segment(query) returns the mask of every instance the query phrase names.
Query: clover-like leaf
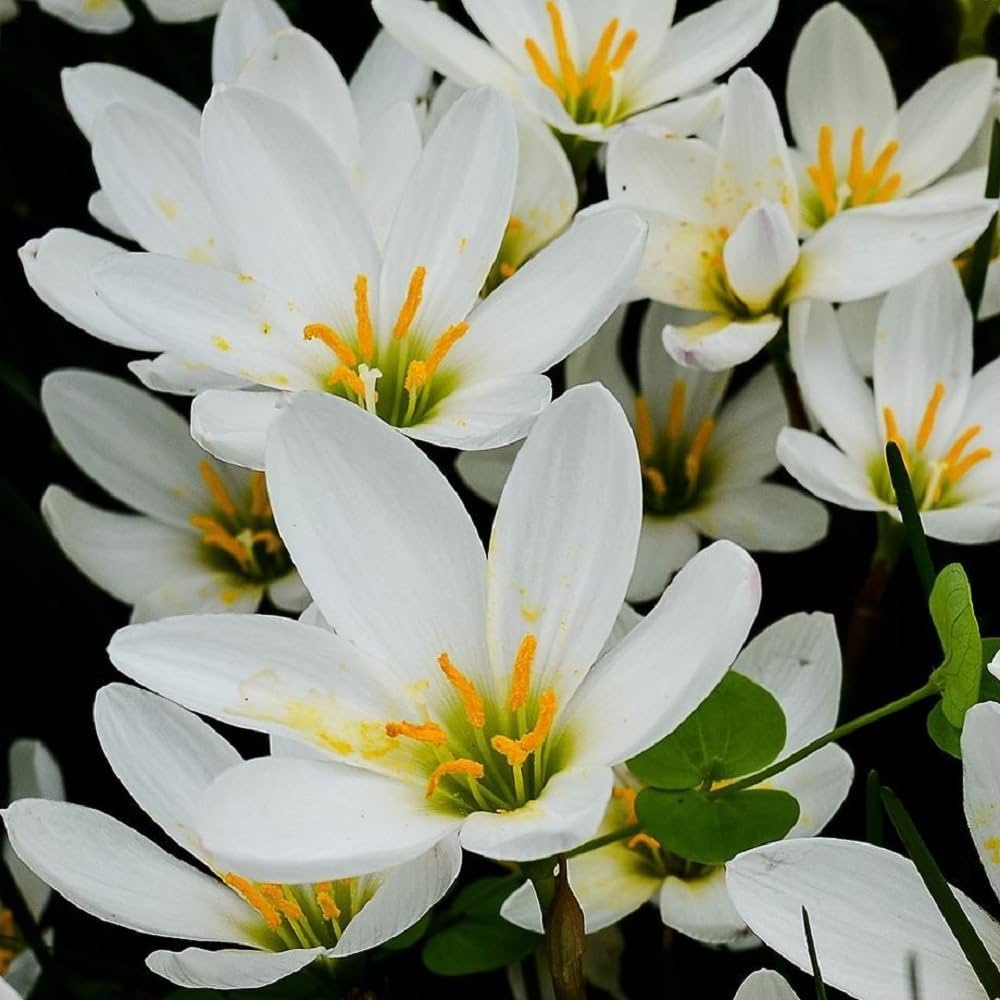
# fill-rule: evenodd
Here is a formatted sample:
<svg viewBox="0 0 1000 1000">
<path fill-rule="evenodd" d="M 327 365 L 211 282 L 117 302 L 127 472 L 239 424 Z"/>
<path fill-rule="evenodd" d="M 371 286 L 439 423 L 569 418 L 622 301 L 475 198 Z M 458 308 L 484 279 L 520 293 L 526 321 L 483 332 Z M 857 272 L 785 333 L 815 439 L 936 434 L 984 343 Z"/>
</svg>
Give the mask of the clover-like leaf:
<svg viewBox="0 0 1000 1000">
<path fill-rule="evenodd" d="M 961 728 L 966 712 L 978 701 L 983 667 L 983 645 L 973 607 L 971 591 L 964 569 L 958 564 L 950 564 L 944 568 L 938 576 L 930 597 L 930 610 L 945 656 L 938 673 L 942 684 L 942 709 L 945 719 L 953 726 Z"/>
</svg>

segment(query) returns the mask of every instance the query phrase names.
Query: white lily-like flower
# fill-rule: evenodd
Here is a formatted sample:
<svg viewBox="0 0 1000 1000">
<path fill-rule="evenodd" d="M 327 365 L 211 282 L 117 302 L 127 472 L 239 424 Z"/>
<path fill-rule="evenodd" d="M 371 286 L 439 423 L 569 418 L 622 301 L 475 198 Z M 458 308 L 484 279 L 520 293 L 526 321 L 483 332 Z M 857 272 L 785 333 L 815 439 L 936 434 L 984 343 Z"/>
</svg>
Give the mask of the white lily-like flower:
<svg viewBox="0 0 1000 1000">
<path fill-rule="evenodd" d="M 312 37 L 293 28 L 274 0 L 228 0 L 217 23 L 213 48 L 213 75 L 217 84 L 232 84 L 269 96 L 306 120 L 337 156 L 376 235 L 384 238 L 404 185 L 419 157 L 422 144 L 419 120 L 421 95 L 426 93 L 430 71 L 383 33 L 375 39 L 349 86 L 331 55 Z M 90 211 L 104 227 L 152 252 L 220 268 L 232 267 L 235 249 L 214 206 L 200 150 L 200 112 L 193 105 L 152 80 L 118 66 L 93 62 L 62 72 L 65 101 L 80 130 L 89 141 L 101 189 L 91 198 Z M 91 275 L 98 264 L 126 253 L 117 243 L 74 230 L 56 229 L 22 247 L 20 257 L 29 283 L 43 301 L 72 323 L 104 341 L 146 353 L 163 349 L 148 332 L 123 321 L 97 299 Z M 132 371 L 154 390 L 193 394 L 207 387 L 234 386 L 244 381 L 169 352 L 153 360 L 133 361 Z"/>
<path fill-rule="evenodd" d="M 568 877 L 584 914 L 586 933 L 594 933 L 617 922 L 649 901 L 658 906 L 665 925 L 707 944 L 740 946 L 751 936 L 726 891 L 726 867 L 695 864 L 668 853 L 649 834 L 641 834 L 569 860 Z M 841 687 L 841 657 L 834 620 L 827 614 L 797 614 L 778 621 L 755 638 L 738 656 L 732 669 L 758 683 L 778 701 L 786 715 L 787 735 L 780 757 L 788 756 L 835 727 Z M 802 815 L 788 837 L 813 837 L 828 823 L 846 798 L 854 773 L 850 757 L 833 743 L 761 786 L 784 790 L 798 799 Z M 635 800 L 643 785 L 624 768 L 616 770 L 615 786 L 600 832 L 607 835 L 637 822 Z M 507 899 L 501 912 L 509 921 L 530 930 L 542 932 L 542 915 L 532 883 L 526 882 Z"/>
<path fill-rule="evenodd" d="M 637 603 L 658 598 L 671 577 L 699 550 L 699 536 L 733 541 L 750 551 L 796 551 L 813 545 L 825 536 L 829 519 L 823 507 L 797 490 L 764 480 L 780 466 L 774 452 L 778 434 L 787 421 L 785 404 L 773 372 L 767 368 L 724 405 L 722 400 L 729 382 L 729 373 L 709 373 L 680 366 L 665 353 L 660 335 L 672 312 L 654 302 L 646 313 L 639 337 L 638 361 L 639 393 L 632 388 L 618 351 L 625 315 L 620 308 L 596 336 L 567 359 L 566 376 L 569 386 L 599 380 L 617 397 L 632 425 L 643 467 L 643 521 L 635 567 L 626 600 Z M 515 445 L 493 451 L 461 453 L 455 465 L 464 482 L 479 496 L 495 505 L 517 450 Z"/>
<path fill-rule="evenodd" d="M 521 438 L 551 397 L 550 381 L 540 374 L 592 336 L 625 295 L 641 259 L 646 226 L 629 211 L 608 212 L 577 223 L 482 301 L 479 297 L 499 252 L 510 221 L 518 151 L 513 107 L 501 94 L 486 87 L 466 94 L 445 114 L 406 185 L 384 249 L 380 249 L 338 159 L 308 124 L 265 96 L 234 87 L 214 95 L 203 114 L 202 149 L 216 213 L 233 237 L 233 260 L 229 268 L 209 268 L 165 255 L 130 254 L 104 264 L 94 276 L 101 296 L 118 314 L 181 356 L 258 384 L 267 392 L 207 391 L 195 399 L 191 429 L 200 443 L 222 459 L 261 469 L 267 429 L 281 403 L 297 391 L 330 393 L 348 399 L 416 439 L 463 449 L 493 448 Z"/>
<path fill-rule="evenodd" d="M 39 9 L 83 31 L 99 34 L 111 34 L 123 31 L 131 26 L 134 18 L 125 0 L 37 0 Z M 145 7 L 156 20 L 165 23 L 176 23 L 196 21 L 216 15 L 223 5 L 223 0 L 143 0 Z M 18 9 L 16 0 L 5 0 L 0 6 L 0 21 L 15 17 Z"/>
<path fill-rule="evenodd" d="M 301 611 L 310 600 L 276 530 L 263 474 L 218 463 L 195 444 L 182 417 L 151 395 L 118 379 L 82 370 L 64 370 L 48 375 L 42 385 L 42 405 L 56 438 L 73 461 L 106 491 L 139 514 L 125 514 L 98 509 L 58 486 L 49 487 L 42 500 L 42 512 L 59 545 L 74 564 L 100 587 L 131 606 L 134 622 L 193 612 L 254 612 L 266 593 L 277 607 Z"/>
<path fill-rule="evenodd" d="M 760 970 L 750 975 L 739 988 L 733 1000 L 799 1000 L 798 996 L 788 983 L 786 979 L 779 974 L 769 970 Z"/>
<path fill-rule="evenodd" d="M 994 206 L 983 199 L 911 199 L 839 212 L 800 246 L 798 236 L 800 213 L 798 185 L 775 103 L 765 84 L 751 71 L 743 68 L 732 75 L 725 95 L 726 112 L 717 150 L 698 140 L 663 139 L 632 131 L 624 132 L 608 146 L 608 185 L 612 202 L 635 208 L 651 225 L 646 253 L 636 286 L 640 295 L 707 315 L 698 323 L 665 327 L 664 344 L 679 363 L 719 371 L 751 358 L 779 332 L 785 307 L 802 299 L 843 302 L 872 297 L 911 278 L 935 263 L 951 258 L 971 244 L 989 221 Z"/>
<path fill-rule="evenodd" d="M 857 842 L 818 839 L 775 843 L 743 854 L 729 864 L 727 885 L 738 910 L 757 935 L 774 950 L 806 971 L 810 968 L 801 915 L 802 906 L 808 910 L 819 962 L 827 984 L 859 1000 L 913 1000 L 910 972 L 912 963 L 921 996 L 954 1000 L 989 1000 L 911 861 L 886 850 Z M 965 817 L 994 894 L 1000 892 L 1000 705 L 985 702 L 972 708 L 966 716 L 962 736 Z M 1000 961 L 1000 924 L 958 890 L 953 891 L 995 964 Z"/>
<path fill-rule="evenodd" d="M 27 798 L 15 802 L 2 814 L 13 846 L 22 862 L 73 904 L 96 917 L 150 935 L 228 945 L 218 951 L 194 946 L 181 951 L 157 950 L 147 957 L 148 967 L 181 987 L 215 989 L 262 987 L 294 973 L 317 960 L 334 960 L 375 947 L 409 928 L 443 896 L 458 874 L 462 855 L 456 837 L 446 837 L 410 863 L 367 874 L 291 884 L 259 883 L 220 866 L 194 835 L 197 803 L 215 778 L 243 761 L 236 750 L 202 720 L 160 697 L 123 684 L 111 684 L 98 692 L 94 712 L 99 740 L 113 771 L 137 803 L 175 844 L 193 856 L 209 873 L 175 857 L 141 834 L 108 815 L 80 805 Z"/>
<path fill-rule="evenodd" d="M 691 561 L 644 622 L 602 656 L 632 572 L 641 518 L 641 482 L 632 432 L 615 399 L 598 385 L 571 389 L 539 417 L 511 472 L 496 516 L 488 557 L 461 502 L 442 475 L 411 441 L 346 401 L 310 392 L 293 401 L 272 430 L 266 460 L 276 519 L 321 612 L 335 632 L 268 616 L 173 619 L 119 631 L 108 649 L 117 669 L 183 705 L 232 724 L 289 737 L 320 751 L 322 760 L 258 760 L 229 771 L 211 785 L 198 811 L 197 829 L 212 853 L 249 877 L 298 881 L 398 863 L 457 830 L 466 849 L 495 859 L 538 859 L 579 844 L 598 829 L 613 782 L 612 768 L 674 729 L 709 694 L 736 656 L 759 606 L 758 568 L 742 549 L 721 541 Z"/>
<path fill-rule="evenodd" d="M 839 3 L 829 3 L 816 12 L 804 27 L 792 52 L 787 85 L 787 108 L 800 168 L 802 225 L 808 229 L 818 228 L 845 209 L 906 199 L 941 179 L 971 145 L 987 112 L 996 79 L 996 62 L 987 58 L 966 59 L 949 66 L 930 79 L 899 108 L 888 70 L 874 42 L 859 20 Z"/>
<path fill-rule="evenodd" d="M 1000 407 L 1000 362 L 995 361 L 973 374 L 973 320 L 956 270 L 947 262 L 888 294 L 880 312 L 875 347 L 873 389 L 868 386 L 850 360 L 835 312 L 820 302 L 797 307 L 791 318 L 793 360 L 807 404 L 834 443 L 808 432 L 786 428 L 778 437 L 777 456 L 785 468 L 814 495 L 849 509 L 882 512 L 899 517 L 884 455 L 887 442 L 896 442 L 905 458 L 926 534 L 948 541 L 973 544 L 1000 539 Z"/>
<path fill-rule="evenodd" d="M 65 795 L 62 774 L 57 762 L 45 745 L 36 740 L 18 739 L 11 744 L 8 756 L 9 795 L 11 801 L 24 797 L 62 801 Z M 31 949 L 21 947 L 20 933 L 11 910 L 0 901 L 0 999 L 28 997 L 41 974 L 41 966 Z M 1 836 L 3 860 L 29 912 L 37 924 L 43 916 L 51 895 L 50 887 L 38 878 L 17 856 L 5 836 Z"/>
<path fill-rule="evenodd" d="M 718 92 L 701 90 L 753 50 L 771 27 L 777 11 L 777 0 L 722 0 L 673 26 L 673 0 L 610 0 L 599 5 L 581 0 L 509 0 L 499 5 L 493 0 L 463 0 L 464 9 L 486 39 L 479 39 L 425 0 L 373 0 L 373 7 L 385 27 L 429 65 L 466 87 L 485 83 L 503 90 L 561 132 L 601 143 L 623 122 L 654 127 L 659 133 L 693 134 L 718 116 Z"/>
</svg>

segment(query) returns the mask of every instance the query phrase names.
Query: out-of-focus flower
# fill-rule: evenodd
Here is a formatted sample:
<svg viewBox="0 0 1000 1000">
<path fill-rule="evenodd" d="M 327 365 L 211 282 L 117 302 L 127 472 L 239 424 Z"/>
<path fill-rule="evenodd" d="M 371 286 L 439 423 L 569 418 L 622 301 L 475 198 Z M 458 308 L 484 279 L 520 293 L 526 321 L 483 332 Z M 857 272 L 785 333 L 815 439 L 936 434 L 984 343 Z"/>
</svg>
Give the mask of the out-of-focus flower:
<svg viewBox="0 0 1000 1000">
<path fill-rule="evenodd" d="M 263 474 L 217 463 L 191 440 L 185 421 L 171 409 L 142 390 L 108 376 L 77 370 L 64 370 L 48 375 L 42 386 L 42 404 L 57 439 L 76 465 L 112 495 L 140 515 L 102 511 L 56 485 L 47 489 L 41 505 L 45 519 L 65 554 L 92 580 L 115 597 L 133 606 L 132 620 L 142 621 L 185 612 L 254 612 L 266 593 L 277 607 L 300 611 L 310 600 L 275 528 Z"/>
<path fill-rule="evenodd" d="M 762 81 L 748 69 L 734 72 L 726 92 L 726 111 L 718 150 L 699 140 L 662 139 L 631 131 L 623 132 L 609 146 L 608 183 L 612 202 L 635 208 L 650 223 L 645 259 L 635 287 L 643 296 L 708 315 L 689 326 L 667 326 L 664 331 L 665 346 L 678 363 L 719 371 L 751 358 L 779 332 L 785 307 L 803 299 L 843 302 L 866 298 L 899 284 L 969 246 L 987 224 L 994 205 L 982 199 L 908 199 L 839 212 L 800 247 L 798 233 L 800 214 L 798 186 L 774 99 Z"/>
<path fill-rule="evenodd" d="M 777 0 L 722 0 L 672 27 L 673 3 L 617 1 L 596 4 L 580 0 L 509 0 L 499 6 L 494 0 L 463 0 L 463 6 L 487 41 L 477 38 L 425 0 L 374 0 L 373 6 L 384 26 L 428 64 L 464 86 L 486 83 L 505 91 L 561 132 L 598 142 L 605 141 L 621 122 L 652 127 L 659 133 L 692 134 L 717 116 L 718 94 L 697 92 L 746 56 L 769 31 L 777 10 Z"/>
<path fill-rule="evenodd" d="M 213 854 L 249 877 L 297 881 L 400 862 L 457 830 L 466 849 L 495 859 L 538 859 L 579 844 L 600 826 L 617 765 L 676 727 L 714 688 L 738 652 L 759 606 L 758 568 L 743 550 L 722 541 L 691 560 L 644 622 L 602 655 L 631 576 L 641 519 L 641 484 L 632 431 L 614 398 L 598 385 L 571 389 L 539 417 L 512 470 L 497 513 L 488 557 L 461 502 L 441 474 L 413 443 L 342 399 L 304 393 L 282 414 L 269 439 L 267 463 L 277 519 L 325 618 L 336 632 L 265 616 L 175 619 L 119 631 L 108 651 L 124 673 L 190 708 L 233 724 L 290 737 L 320 751 L 322 760 L 259 760 L 229 771 L 214 782 L 202 800 L 196 828 Z"/>
<path fill-rule="evenodd" d="M 40 9 L 80 30 L 100 34 L 113 34 L 129 28 L 133 22 L 133 16 L 124 0 L 37 0 Z M 166 23 L 176 23 L 200 20 L 218 14 L 224 0 L 142 0 L 149 12 L 156 20 Z M 4 0 L 0 7 L 0 22 L 16 16 L 18 9 L 17 0 Z"/>
<path fill-rule="evenodd" d="M 181 987 L 223 989 L 262 987 L 292 974 L 315 961 L 342 958 L 374 947 L 406 930 L 443 896 L 458 874 L 462 856 L 456 837 L 445 838 L 410 863 L 370 874 L 304 884 L 261 884 L 219 867 L 195 836 L 196 804 L 214 779 L 243 760 L 228 742 L 197 717 L 156 695 L 115 683 L 98 692 L 94 712 L 99 740 L 113 771 L 138 804 L 166 834 L 213 874 L 173 857 L 144 836 L 102 812 L 71 803 L 24 798 L 13 803 L 3 814 L 12 845 L 23 863 L 70 902 L 98 918 L 151 935 L 230 945 L 217 951 L 194 946 L 181 951 L 156 950 L 146 960 L 151 969 Z"/>
<path fill-rule="evenodd" d="M 850 360 L 835 312 L 824 303 L 804 304 L 792 311 L 792 357 L 808 405 L 834 444 L 808 432 L 786 428 L 778 438 L 777 454 L 784 467 L 814 495 L 849 509 L 883 512 L 899 517 L 884 454 L 887 442 L 896 442 L 904 456 L 927 535 L 952 542 L 979 543 L 1000 538 L 1000 363 L 996 360 L 973 375 L 973 319 L 956 270 L 946 262 L 889 293 L 879 315 L 875 348 L 873 389 L 869 387 Z"/>
<path fill-rule="evenodd" d="M 798 1000 L 798 996 L 784 978 L 779 974 L 769 970 L 760 970 L 750 975 L 743 983 L 735 996 L 733 1000 Z"/>
<path fill-rule="evenodd" d="M 605 212 L 574 225 L 483 300 L 479 298 L 509 227 L 517 165 L 517 135 L 510 102 L 486 87 L 465 94 L 445 115 L 408 180 L 384 248 L 380 248 L 335 153 L 302 118 L 262 95 L 233 87 L 213 96 L 205 111 L 201 145 L 216 213 L 233 239 L 230 265 L 214 269 L 158 254 L 131 254 L 102 265 L 95 277 L 102 301 L 178 355 L 259 384 L 266 392 L 207 391 L 194 402 L 191 430 L 203 445 L 222 459 L 261 469 L 267 428 L 289 392 L 306 390 L 344 397 L 418 440 L 465 449 L 496 447 L 521 438 L 552 395 L 550 381 L 540 374 L 592 336 L 624 296 L 636 274 L 645 238 L 645 225 L 630 211 Z"/>
<path fill-rule="evenodd" d="M 663 850 L 658 842 L 644 833 L 569 860 L 569 881 L 583 910 L 587 934 L 614 924 L 647 902 L 655 902 L 666 925 L 707 944 L 740 946 L 750 934 L 727 894 L 725 866 L 709 866 L 686 861 Z M 745 647 L 731 668 L 762 686 L 779 702 L 786 716 L 787 736 L 780 758 L 793 753 L 834 728 L 840 696 L 841 658 L 833 617 L 820 614 L 797 614 L 773 624 Z M 788 837 L 813 837 L 829 822 L 847 796 L 853 776 L 851 757 L 833 743 L 759 787 L 778 788 L 797 798 L 802 814 Z M 637 822 L 634 802 L 643 785 L 624 768 L 620 768 L 600 833 L 612 833 Z M 505 902 L 502 913 L 510 922 L 541 933 L 541 913 L 533 886 L 528 881 Z"/>
<path fill-rule="evenodd" d="M 822 506 L 795 489 L 763 481 L 780 466 L 774 451 L 778 433 L 787 424 L 786 407 L 773 372 L 766 368 L 728 402 L 722 404 L 730 373 L 709 373 L 679 366 L 663 350 L 661 333 L 672 311 L 654 302 L 648 310 L 640 332 L 638 355 L 639 394 L 631 387 L 618 352 L 625 313 L 620 308 L 596 336 L 568 359 L 566 376 L 570 385 L 600 380 L 615 395 L 629 417 L 642 461 L 644 513 L 636 564 L 626 597 L 632 603 L 657 598 L 671 577 L 699 550 L 699 536 L 730 539 L 750 551 L 796 551 L 816 543 L 825 535 L 829 520 Z M 491 451 L 462 453 L 455 466 L 465 482 L 482 498 L 496 504 L 516 452 L 516 445 Z"/>
</svg>

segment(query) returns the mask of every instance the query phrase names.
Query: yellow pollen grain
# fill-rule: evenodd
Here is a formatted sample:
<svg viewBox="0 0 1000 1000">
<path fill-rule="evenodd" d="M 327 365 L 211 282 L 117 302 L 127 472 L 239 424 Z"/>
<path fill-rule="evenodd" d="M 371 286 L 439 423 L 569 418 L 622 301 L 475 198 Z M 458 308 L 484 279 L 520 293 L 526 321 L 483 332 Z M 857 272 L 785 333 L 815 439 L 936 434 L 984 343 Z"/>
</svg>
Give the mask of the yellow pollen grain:
<svg viewBox="0 0 1000 1000">
<path fill-rule="evenodd" d="M 354 287 L 355 299 L 355 312 L 357 327 L 357 336 L 359 348 L 364 360 L 370 361 L 374 353 L 374 329 L 372 323 L 368 295 L 368 276 L 360 273 L 356 278 Z"/>
<path fill-rule="evenodd" d="M 993 837 L 986 840 L 983 845 L 985 849 L 989 852 L 990 860 L 995 864 L 1000 864 L 1000 837 Z"/>
<path fill-rule="evenodd" d="M 491 740 L 491 746 L 499 753 L 505 757 L 509 766 L 514 767 L 520 767 L 527 760 L 529 753 L 522 745 L 520 741 L 501 735 L 494 735 Z"/>
<path fill-rule="evenodd" d="M 334 899 L 332 882 L 328 881 L 314 884 L 314 893 L 316 901 L 325 920 L 330 921 L 338 920 L 342 912 Z"/>
<path fill-rule="evenodd" d="M 214 346 L 221 351 L 227 351 L 231 350 L 231 345 L 228 340 L 216 334 L 212 339 Z"/>
<path fill-rule="evenodd" d="M 447 735 L 441 727 L 434 723 L 417 724 L 403 721 L 401 722 L 388 722 L 385 726 L 386 735 L 391 738 L 404 737 L 423 742 L 439 745 L 447 743 L 448 739 Z"/>
<path fill-rule="evenodd" d="M 640 832 L 628 840 L 627 845 L 630 849 L 634 849 L 640 846 L 644 846 L 652 850 L 658 850 L 662 847 L 657 840 L 648 834 Z"/>
<path fill-rule="evenodd" d="M 613 43 L 618 31 L 620 23 L 618 18 L 613 18 L 605 27 L 600 37 L 582 84 L 584 91 L 593 89 L 602 80 Z"/>
<path fill-rule="evenodd" d="M 424 284 L 426 277 L 426 267 L 418 266 L 414 270 L 411 276 L 406 297 L 398 316 L 392 334 L 397 341 L 403 339 L 409 331 L 418 309 L 422 301 Z"/>
<path fill-rule="evenodd" d="M 339 365 L 331 374 L 328 379 L 328 384 L 333 387 L 343 384 L 358 397 L 363 400 L 366 396 L 366 388 L 364 382 L 356 372 L 344 365 Z"/>
<path fill-rule="evenodd" d="M 696 482 L 699 476 L 705 452 L 715 428 L 715 419 L 708 417 L 703 420 L 694 437 L 684 463 L 685 475 L 689 484 Z"/>
<path fill-rule="evenodd" d="M 547 0 L 546 9 L 549 18 L 559 66 L 567 93 L 572 99 L 580 95 L 580 81 L 570 49 L 561 10 L 553 0 Z"/>
<path fill-rule="evenodd" d="M 287 897 L 284 890 L 281 886 L 270 884 L 261 884 L 260 891 L 288 921 L 297 921 L 303 919 L 303 912 L 297 903 Z"/>
<path fill-rule="evenodd" d="M 357 357 L 355 353 L 333 328 L 325 324 L 319 323 L 306 325 L 303 331 L 303 339 L 308 340 L 318 339 L 323 342 L 336 356 L 343 365 L 352 368 L 357 365 Z"/>
<path fill-rule="evenodd" d="M 469 324 L 464 321 L 453 325 L 438 337 L 425 361 L 428 378 L 432 377 L 448 353 L 461 338 L 468 332 Z"/>
<path fill-rule="evenodd" d="M 223 882 L 238 893 L 250 906 L 260 914 L 272 931 L 278 930 L 282 922 L 282 916 L 278 910 L 259 889 L 255 884 L 234 873 L 226 873 L 221 876 Z"/>
<path fill-rule="evenodd" d="M 267 490 L 265 473 L 258 471 L 251 473 L 251 516 L 258 519 L 265 519 L 272 517 L 272 511 Z"/>
<path fill-rule="evenodd" d="M 615 786 L 612 791 L 613 798 L 624 802 L 628 811 L 626 819 L 626 824 L 630 825 L 637 822 L 637 815 L 635 805 L 636 798 L 638 793 L 636 789 L 623 786 Z"/>
<path fill-rule="evenodd" d="M 237 512 L 237 508 L 228 491 L 223 480 L 210 460 L 204 458 L 199 464 L 199 472 L 212 497 L 216 507 L 224 514 L 229 517 L 234 517 Z"/>
<path fill-rule="evenodd" d="M 485 712 L 483 702 L 472 681 L 461 672 L 453 663 L 447 652 L 442 652 L 438 658 L 438 664 L 447 679 L 455 689 L 461 700 L 469 723 L 476 728 L 482 728 L 485 724 Z"/>
<path fill-rule="evenodd" d="M 426 787 L 426 797 L 431 798 L 435 793 L 443 777 L 456 775 L 467 776 L 477 780 L 482 779 L 485 773 L 483 764 L 475 761 L 463 758 L 459 758 L 439 764 L 431 774 Z"/>
<path fill-rule="evenodd" d="M 557 703 L 554 690 L 548 688 L 539 698 L 539 713 L 534 728 L 519 740 L 521 747 L 529 753 L 533 752 L 539 749 L 549 735 L 556 711 Z"/>
<path fill-rule="evenodd" d="M 687 390 L 687 382 L 683 379 L 676 379 L 673 384 L 669 403 L 667 423 L 667 438 L 674 442 L 680 438 L 683 432 Z"/>
<path fill-rule="evenodd" d="M 927 444 L 933 433 L 940 405 L 945 395 L 946 389 L 944 382 L 937 381 L 925 411 L 919 427 L 916 442 L 917 450 L 922 450 Z"/>
<path fill-rule="evenodd" d="M 512 675 L 512 679 L 508 702 L 510 708 L 516 710 L 522 708 L 526 702 L 530 687 L 532 668 L 537 649 L 537 637 L 533 634 L 528 632 L 522 639 L 516 654 Z"/>
<path fill-rule="evenodd" d="M 652 455 L 655 449 L 655 436 L 648 402 L 645 396 L 640 394 L 635 397 L 635 432 L 638 451 L 640 458 L 646 462 Z"/>
</svg>

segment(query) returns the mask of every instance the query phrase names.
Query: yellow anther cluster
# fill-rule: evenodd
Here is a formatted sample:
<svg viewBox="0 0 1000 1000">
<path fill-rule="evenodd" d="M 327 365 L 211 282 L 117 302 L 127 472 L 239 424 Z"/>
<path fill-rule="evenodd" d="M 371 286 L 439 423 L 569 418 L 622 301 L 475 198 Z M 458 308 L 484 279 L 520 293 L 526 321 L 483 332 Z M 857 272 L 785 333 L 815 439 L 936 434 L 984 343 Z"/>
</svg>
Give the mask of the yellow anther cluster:
<svg viewBox="0 0 1000 1000">
<path fill-rule="evenodd" d="M 6 975 L 19 949 L 14 946 L 19 938 L 12 911 L 0 908 L 0 976 Z"/>
<path fill-rule="evenodd" d="M 850 164 L 842 185 L 838 176 L 834 158 L 834 132 L 831 126 L 823 125 L 819 131 L 816 163 L 808 167 L 808 173 L 828 217 L 834 215 L 845 205 L 854 206 L 882 203 L 892 200 L 898 192 L 902 182 L 902 176 L 898 173 L 889 174 L 891 165 L 899 150 L 899 143 L 894 140 L 887 143 L 875 158 L 870 169 L 865 170 L 865 128 L 859 126 L 852 135 Z"/>
<path fill-rule="evenodd" d="M 637 789 L 626 786 L 615 786 L 612 791 L 613 798 L 624 803 L 627 811 L 624 823 L 630 826 L 636 824 L 638 820 L 635 803 L 638 793 Z M 661 847 L 660 843 L 647 833 L 641 832 L 631 837 L 627 842 L 627 846 L 631 849 L 643 846 L 653 851 L 659 851 Z"/>
</svg>

